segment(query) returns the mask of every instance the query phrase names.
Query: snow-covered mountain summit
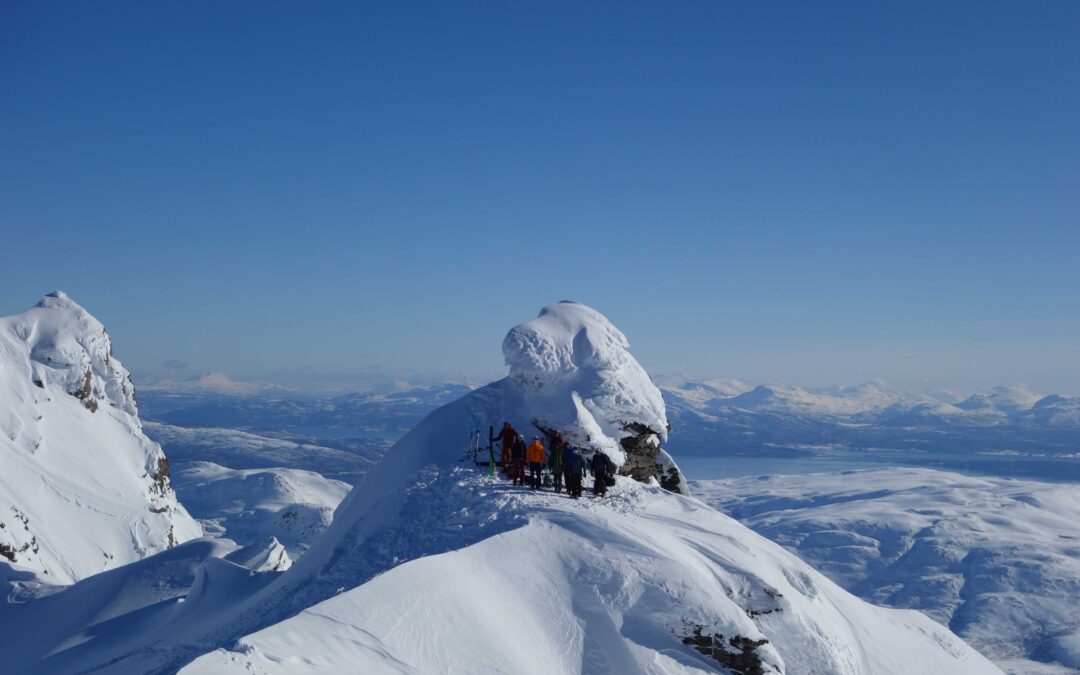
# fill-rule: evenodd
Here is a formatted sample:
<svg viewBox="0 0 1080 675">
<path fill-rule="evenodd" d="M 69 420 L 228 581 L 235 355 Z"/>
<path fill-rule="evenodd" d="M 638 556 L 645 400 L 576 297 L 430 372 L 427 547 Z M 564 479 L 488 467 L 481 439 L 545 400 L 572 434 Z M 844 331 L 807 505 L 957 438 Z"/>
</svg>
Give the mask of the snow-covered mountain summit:
<svg viewBox="0 0 1080 675">
<path fill-rule="evenodd" d="M 111 341 L 102 324 L 60 290 L 44 297 L 36 306 L 12 317 L 0 318 L 0 555 L 17 567 L 45 575 L 54 582 L 67 583 L 154 553 L 201 534 L 199 526 L 177 502 L 168 479 L 168 463 L 159 446 L 144 436 L 137 415 L 135 392 L 129 374 L 112 354 Z"/>
<path fill-rule="evenodd" d="M 523 323 L 510 330 L 503 342 L 503 352 L 510 375 L 502 382 L 506 395 L 503 401 L 513 401 L 513 407 L 505 409 L 506 416 L 522 431 L 558 429 L 572 443 L 589 453 L 602 449 L 627 474 L 644 481 L 654 475 L 669 489 L 687 491 L 669 456 L 659 448 L 669 429 L 664 400 L 659 390 L 630 352 L 628 339 L 598 311 L 579 303 L 564 301 L 543 308 L 537 318 Z"/>
<path fill-rule="evenodd" d="M 644 370 L 629 353 L 627 340 L 600 312 L 576 303 L 563 302 L 545 307 L 537 318 L 510 329 L 502 347 L 510 372 L 507 377 L 475 390 L 436 410 L 403 437 L 369 473 L 364 483 L 348 495 L 336 512 L 330 531 L 301 559 L 296 574 L 308 568 L 322 578 L 339 578 L 342 583 L 356 583 L 364 574 L 357 569 L 371 563 L 352 548 L 367 543 L 366 531 L 376 523 L 371 514 L 397 511 L 408 487 L 424 472 L 438 466 L 443 473 L 457 464 L 470 436 L 506 420 L 526 435 L 556 428 L 587 455 L 597 450 L 607 451 L 623 473 L 634 475 L 633 468 L 651 461 L 650 474 L 634 476 L 642 481 L 657 478 L 670 489 L 685 491 L 685 483 L 670 457 L 659 446 L 668 428 L 663 398 Z"/>
<path fill-rule="evenodd" d="M 339 506 L 330 527 L 291 568 L 265 585 L 240 568 L 211 559 L 183 603 L 177 595 L 138 597 L 104 619 L 87 608 L 76 587 L 1 613 L 15 628 L 0 637 L 7 664 L 52 672 L 84 672 L 107 668 L 111 672 L 333 672 L 406 673 L 462 672 L 565 673 L 835 673 L 840 675 L 926 673 L 999 673 L 997 669 L 950 632 L 919 613 L 878 608 L 845 592 L 784 549 L 691 497 L 661 488 L 654 480 L 619 476 L 611 497 L 596 501 L 518 487 L 476 465 L 466 448 L 475 431 L 507 419 L 523 430 L 556 426 L 587 449 L 610 448 L 626 468 L 651 450 L 658 466 L 667 415 L 651 381 L 627 351 L 625 339 L 592 309 L 560 302 L 511 332 L 506 349 L 511 375 L 436 409 L 394 445 Z M 80 606 L 79 618 L 44 638 L 15 617 L 33 615 L 42 602 L 55 609 Z M 173 579 L 168 553 L 138 563 L 142 589 L 157 575 Z"/>
</svg>

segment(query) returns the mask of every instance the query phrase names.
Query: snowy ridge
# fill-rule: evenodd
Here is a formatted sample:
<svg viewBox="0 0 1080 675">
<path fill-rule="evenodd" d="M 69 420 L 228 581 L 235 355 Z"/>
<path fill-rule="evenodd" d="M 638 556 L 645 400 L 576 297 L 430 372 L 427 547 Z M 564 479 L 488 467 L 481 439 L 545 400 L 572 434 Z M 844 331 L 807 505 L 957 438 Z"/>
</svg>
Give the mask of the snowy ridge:
<svg viewBox="0 0 1080 675">
<path fill-rule="evenodd" d="M 611 498 L 598 502 L 515 488 L 463 457 L 467 438 L 477 429 L 507 418 L 522 428 L 533 421 L 556 423 L 576 439 L 621 445 L 635 423 L 654 430 L 658 439 L 666 430 L 664 404 L 643 370 L 625 354 L 625 342 L 582 307 L 563 303 L 546 308 L 547 319 L 508 338 L 511 375 L 439 408 L 403 437 L 343 500 L 328 530 L 285 573 L 255 573 L 221 560 L 206 560 L 185 601 L 140 608 L 152 621 L 117 616 L 108 630 L 95 629 L 92 617 L 43 641 L 0 635 L 10 663 L 25 668 L 44 663 L 55 672 L 79 672 L 107 666 L 111 672 L 275 672 L 353 672 L 678 673 L 732 671 L 767 673 L 996 673 L 1000 671 L 946 629 L 919 613 L 879 608 L 853 597 L 784 549 L 692 498 L 620 475 Z M 148 575 L 169 574 L 166 553 L 139 563 Z M 66 591 L 46 598 L 54 607 L 64 607 Z"/>
<path fill-rule="evenodd" d="M 603 503 L 576 502 L 550 494 L 531 494 L 466 470 L 439 481 L 430 497 L 451 508 L 453 519 L 429 522 L 422 511 L 403 513 L 417 536 L 429 528 L 475 517 L 502 534 L 481 539 L 479 543 L 402 564 L 360 586 L 195 661 L 182 673 L 323 673 L 348 671 L 378 673 L 504 672 L 541 675 L 556 673 L 700 673 L 723 672 L 864 674 L 915 673 L 998 673 L 997 669 L 953 635 L 921 614 L 882 609 L 855 599 L 790 554 L 697 501 L 620 477 L 617 497 Z"/>
<path fill-rule="evenodd" d="M 0 319 L 0 555 L 16 567 L 45 575 L 55 583 L 67 583 L 142 558 L 202 534 L 198 525 L 177 502 L 169 480 L 168 463 L 160 447 L 144 436 L 138 419 L 133 386 L 127 371 L 113 355 L 110 340 L 102 324 L 60 291 L 46 296 L 37 306 L 15 316 Z"/>
</svg>

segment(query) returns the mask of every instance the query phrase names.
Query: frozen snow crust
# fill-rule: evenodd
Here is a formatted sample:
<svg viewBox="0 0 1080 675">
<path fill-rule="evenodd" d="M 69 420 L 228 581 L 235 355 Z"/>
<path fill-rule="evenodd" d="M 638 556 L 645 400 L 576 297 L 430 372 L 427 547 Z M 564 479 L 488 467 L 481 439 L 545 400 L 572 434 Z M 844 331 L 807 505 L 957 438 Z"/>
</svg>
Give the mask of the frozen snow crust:
<svg viewBox="0 0 1080 675">
<path fill-rule="evenodd" d="M 160 447 L 144 436 L 137 416 L 134 389 L 127 371 L 112 354 L 111 342 L 102 324 L 59 290 L 43 298 L 34 308 L 0 321 L 0 562 L 42 575 L 54 583 L 68 583 L 139 559 L 200 535 L 200 527 L 176 501 L 167 473 L 167 463 Z"/>
</svg>

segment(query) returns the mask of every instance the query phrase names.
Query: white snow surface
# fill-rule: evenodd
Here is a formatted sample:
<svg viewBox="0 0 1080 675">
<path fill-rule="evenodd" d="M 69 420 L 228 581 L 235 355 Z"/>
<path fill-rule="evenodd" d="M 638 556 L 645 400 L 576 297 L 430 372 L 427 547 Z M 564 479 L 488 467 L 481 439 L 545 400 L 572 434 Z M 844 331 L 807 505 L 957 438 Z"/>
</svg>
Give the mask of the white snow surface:
<svg viewBox="0 0 1080 675">
<path fill-rule="evenodd" d="M 978 478 L 928 469 L 890 468 L 817 474 L 775 475 L 691 483 L 696 495 L 796 553 L 844 587 L 871 602 L 919 610 L 947 626 L 1011 673 L 1080 672 L 1080 486 L 1021 480 Z"/>
<path fill-rule="evenodd" d="M 469 469 L 452 471 L 449 480 L 429 477 L 427 495 L 439 508 L 401 514 L 416 535 L 431 527 L 490 527 L 501 532 L 464 547 L 401 564 L 363 584 L 193 662 L 182 673 L 511 673 L 549 675 L 556 673 L 723 673 L 720 663 L 681 642 L 698 627 L 707 635 L 722 635 L 722 651 L 738 654 L 729 641 L 736 636 L 763 642 L 756 651 L 763 672 L 796 674 L 995 673 L 999 670 L 947 630 L 919 613 L 879 608 L 851 596 L 791 554 L 698 501 L 620 477 L 614 498 L 602 502 L 576 501 L 549 493 L 531 493 Z M 438 512 L 452 517 L 429 521 Z"/>
<path fill-rule="evenodd" d="M 949 631 L 919 612 L 875 607 L 846 592 L 791 553 L 699 501 L 620 477 L 610 497 L 598 502 L 513 487 L 464 456 L 467 440 L 476 430 L 508 418 L 521 428 L 536 418 L 597 442 L 617 442 L 624 423 L 657 424 L 658 436 L 666 429 L 663 403 L 644 371 L 625 352 L 625 339 L 593 310 L 560 302 L 506 338 L 511 375 L 433 411 L 394 446 L 341 503 L 328 530 L 286 572 L 258 574 L 214 557 L 201 567 L 186 600 L 138 606 L 104 626 L 87 619 L 38 637 L 31 619 L 74 604 L 86 615 L 78 595 L 66 590 L 3 612 L 4 622 L 19 628 L 0 637 L 6 665 L 26 671 L 81 672 L 106 668 L 110 673 L 187 672 L 544 673 L 658 673 L 723 672 L 721 661 L 746 649 L 767 673 L 995 673 L 1001 671 Z M 169 551 L 138 564 L 148 578 L 167 573 Z M 696 630 L 716 638 L 710 657 L 682 641 Z"/>
<path fill-rule="evenodd" d="M 178 503 L 167 479 L 155 480 L 165 457 L 160 447 L 142 433 L 129 374 L 112 354 L 111 342 L 102 324 L 60 291 L 44 297 L 37 306 L 15 316 L 0 318 L 0 548 L 8 553 L 0 560 L 4 564 L 14 555 L 13 567 L 43 575 L 54 583 L 69 583 L 144 557 L 202 534 L 199 526 Z"/>
<path fill-rule="evenodd" d="M 582 304 L 565 301 L 544 308 L 536 319 L 523 323 L 510 330 L 503 343 L 503 353 L 510 370 L 508 381 L 521 398 L 520 421 L 528 425 L 516 427 L 525 434 L 535 421 L 544 427 L 560 429 L 569 441 L 583 448 L 602 449 L 620 466 L 626 458 L 618 440 L 629 435 L 628 423 L 645 425 L 663 440 L 667 438 L 668 423 L 662 394 L 630 352 L 628 339 L 600 313 Z"/>
<path fill-rule="evenodd" d="M 351 488 L 348 484 L 326 478 L 314 472 L 285 468 L 231 469 L 209 462 L 178 464 L 173 476 L 176 489 L 190 513 L 199 519 L 207 534 L 227 537 L 241 545 L 247 546 L 273 538 L 283 546 L 291 558 L 298 558 L 329 525 L 335 509 Z"/>
</svg>

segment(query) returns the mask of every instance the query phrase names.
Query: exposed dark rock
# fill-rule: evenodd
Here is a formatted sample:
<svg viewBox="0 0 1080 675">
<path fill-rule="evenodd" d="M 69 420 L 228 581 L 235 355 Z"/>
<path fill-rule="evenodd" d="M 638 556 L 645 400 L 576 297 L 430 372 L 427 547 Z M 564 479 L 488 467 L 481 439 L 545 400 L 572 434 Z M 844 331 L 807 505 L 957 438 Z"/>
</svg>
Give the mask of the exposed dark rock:
<svg viewBox="0 0 1080 675">
<path fill-rule="evenodd" d="M 168 459 L 163 454 L 158 460 L 157 471 L 153 474 L 152 479 L 160 495 L 166 495 L 170 489 L 169 477 L 170 473 L 170 468 Z"/>
<path fill-rule="evenodd" d="M 658 478 L 661 487 L 671 492 L 681 493 L 682 477 L 677 467 L 671 465 L 665 472 L 661 465 L 657 464 Z"/>
<path fill-rule="evenodd" d="M 619 470 L 620 474 L 629 476 L 640 482 L 647 483 L 652 478 L 656 478 L 661 486 L 668 491 L 680 493 L 681 477 L 677 468 L 672 466 L 665 470 L 659 461 L 660 445 L 659 433 L 646 425 L 638 422 L 624 424 L 624 430 L 632 434 L 621 439 L 620 444 L 626 454 L 626 461 Z M 547 427 L 533 419 L 533 425 L 542 433 L 546 447 L 550 447 L 556 430 Z M 582 450 L 591 451 L 596 449 L 583 446 Z"/>
<path fill-rule="evenodd" d="M 92 412 L 96 412 L 98 408 L 97 402 L 92 395 L 92 373 L 89 367 L 85 373 L 82 387 L 70 393 L 76 398 L 82 401 L 85 407 Z"/>
<path fill-rule="evenodd" d="M 39 378 L 34 378 L 31 382 L 36 386 L 40 388 L 44 388 L 44 384 L 42 380 Z"/>
<path fill-rule="evenodd" d="M 641 482 L 647 482 L 650 477 L 655 477 L 659 475 L 659 466 L 657 461 L 660 444 L 658 432 L 637 421 L 624 425 L 624 430 L 632 434 L 621 439 L 620 444 L 626 453 L 626 461 L 620 469 L 620 473 L 630 476 Z"/>
<path fill-rule="evenodd" d="M 654 477 L 663 488 L 669 491 L 679 493 L 682 480 L 677 468 L 673 466 L 666 470 L 659 461 L 660 451 L 660 433 L 639 422 L 632 422 L 624 425 L 624 430 L 632 434 L 619 441 L 628 458 L 620 470 L 621 474 L 629 476 L 641 482 L 647 482 Z"/>
<path fill-rule="evenodd" d="M 0 543 L 0 555 L 8 559 L 12 562 L 17 562 L 17 554 L 25 552 L 29 550 L 36 554 L 39 552 L 39 547 L 36 541 L 36 536 L 17 549 L 10 545 Z"/>
<path fill-rule="evenodd" d="M 725 641 L 724 635 L 703 633 L 704 627 L 696 624 L 687 624 L 690 634 L 682 637 L 682 642 L 716 661 L 736 675 L 765 675 L 766 671 L 761 658 L 757 654 L 757 649 L 769 642 L 765 639 L 753 640 L 744 636 L 734 636 Z"/>
</svg>

